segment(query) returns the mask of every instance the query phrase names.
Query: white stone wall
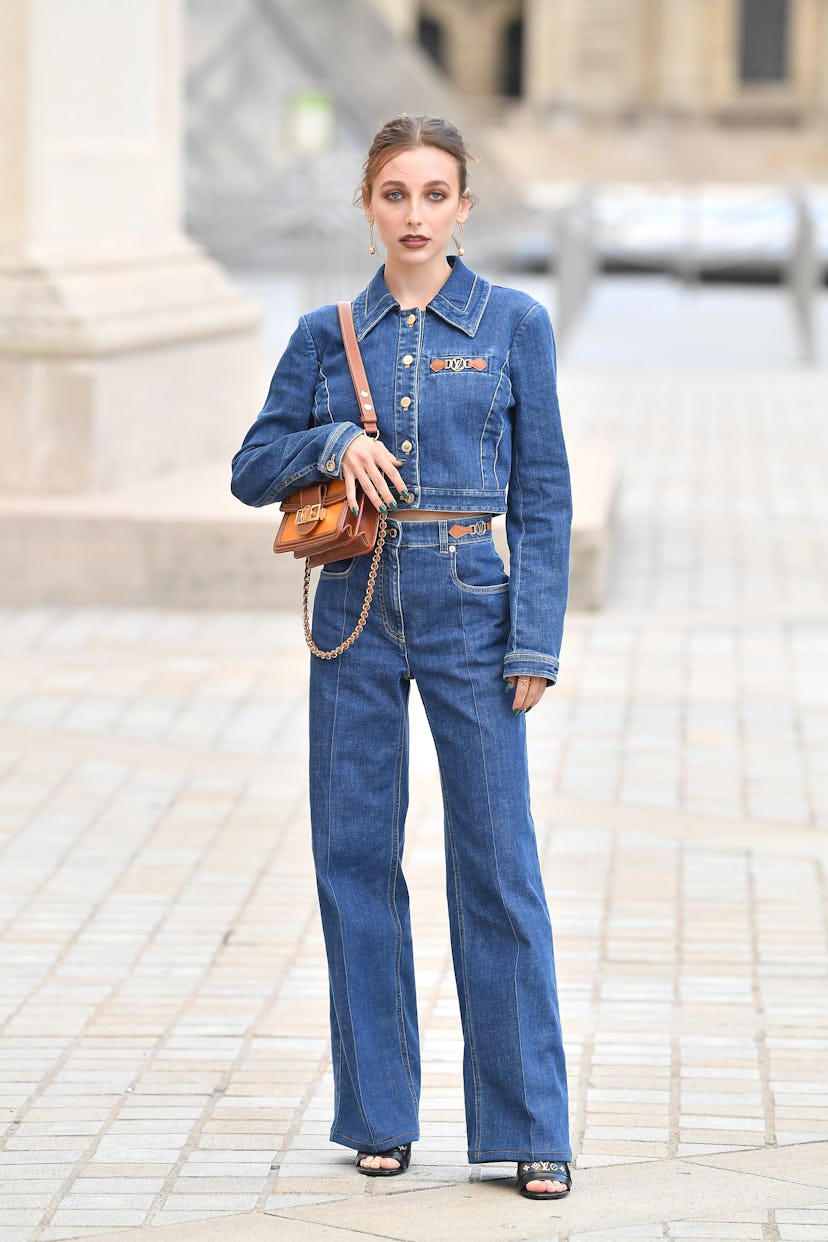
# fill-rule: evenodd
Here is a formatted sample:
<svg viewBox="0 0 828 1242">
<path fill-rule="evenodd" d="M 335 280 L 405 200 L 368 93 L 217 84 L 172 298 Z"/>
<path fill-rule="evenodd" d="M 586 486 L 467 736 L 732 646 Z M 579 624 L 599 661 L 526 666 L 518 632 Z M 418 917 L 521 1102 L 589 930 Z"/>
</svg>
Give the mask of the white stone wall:
<svg viewBox="0 0 828 1242">
<path fill-rule="evenodd" d="M 106 489 L 230 451 L 250 416 L 256 378 L 256 311 L 181 233 L 181 11 L 178 0 L 5 0 L 0 9 L 0 491 L 69 492 Z"/>
</svg>

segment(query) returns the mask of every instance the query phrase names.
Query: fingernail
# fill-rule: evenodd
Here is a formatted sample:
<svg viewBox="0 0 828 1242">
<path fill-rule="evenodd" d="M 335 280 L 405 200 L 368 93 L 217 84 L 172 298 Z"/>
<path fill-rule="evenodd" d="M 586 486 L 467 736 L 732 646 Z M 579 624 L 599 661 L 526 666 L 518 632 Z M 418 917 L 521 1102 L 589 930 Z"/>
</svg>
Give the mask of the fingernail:
<svg viewBox="0 0 828 1242">
<path fill-rule="evenodd" d="M 512 710 L 513 714 L 518 715 L 523 714 L 523 709 L 519 709 L 513 708 Z"/>
<path fill-rule="evenodd" d="M 390 503 L 390 508 L 395 511 L 398 510 L 398 506 L 396 502 L 392 500 Z"/>
<path fill-rule="evenodd" d="M 386 514 L 388 513 L 388 508 L 385 504 L 381 504 L 379 507 L 380 512 Z"/>
<path fill-rule="evenodd" d="M 507 682 L 504 687 L 504 693 L 510 693 L 508 692 L 512 690 L 512 688 L 511 684 Z"/>
<path fill-rule="evenodd" d="M 352 512 L 355 516 L 359 516 L 359 511 L 358 507 L 354 505 L 355 506 L 351 506 L 351 510 Z"/>
</svg>

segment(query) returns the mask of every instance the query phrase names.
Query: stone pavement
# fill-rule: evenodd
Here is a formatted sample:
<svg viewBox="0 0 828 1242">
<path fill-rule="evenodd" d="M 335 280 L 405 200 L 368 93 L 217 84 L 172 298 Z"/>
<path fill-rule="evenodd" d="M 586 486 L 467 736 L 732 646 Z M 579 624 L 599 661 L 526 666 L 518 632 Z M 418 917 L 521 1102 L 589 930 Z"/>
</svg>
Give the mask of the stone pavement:
<svg viewBox="0 0 828 1242">
<path fill-rule="evenodd" d="M 553 917 L 572 1088 L 575 1192 L 560 1204 L 531 1204 L 514 1194 L 511 1166 L 465 1165 L 458 1019 L 444 910 L 441 817 L 435 762 L 420 709 L 414 711 L 408 855 L 424 1048 L 423 1137 L 408 1175 L 385 1183 L 356 1176 L 347 1153 L 327 1142 L 331 1098 L 324 961 L 311 871 L 304 785 L 306 660 L 296 613 L 9 609 L 0 614 L 0 770 L 0 1242 L 46 1242 L 83 1236 L 211 1242 L 355 1242 L 360 1239 L 592 1242 L 691 1239 L 828 1240 L 828 904 L 828 501 L 825 484 L 828 376 L 772 358 L 768 366 L 587 370 L 577 360 L 592 347 L 582 336 L 561 376 L 566 417 L 574 433 L 611 438 L 625 462 L 619 531 L 608 607 L 569 617 L 560 683 L 529 721 L 539 840 Z"/>
</svg>

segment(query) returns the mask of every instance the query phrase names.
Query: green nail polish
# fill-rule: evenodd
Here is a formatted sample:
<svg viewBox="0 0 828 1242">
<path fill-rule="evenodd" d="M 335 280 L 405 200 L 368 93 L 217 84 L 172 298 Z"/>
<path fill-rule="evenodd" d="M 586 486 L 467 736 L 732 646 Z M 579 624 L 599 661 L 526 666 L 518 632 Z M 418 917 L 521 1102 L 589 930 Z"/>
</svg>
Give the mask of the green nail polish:
<svg viewBox="0 0 828 1242">
<path fill-rule="evenodd" d="M 359 510 L 357 506 L 351 506 L 351 510 L 354 515 L 355 516 L 359 516 Z"/>
<path fill-rule="evenodd" d="M 385 504 L 381 504 L 379 507 L 380 512 L 384 514 L 388 514 L 388 508 Z"/>
<path fill-rule="evenodd" d="M 392 500 L 390 504 L 390 508 L 395 511 L 398 510 L 398 506 L 396 502 Z"/>
</svg>

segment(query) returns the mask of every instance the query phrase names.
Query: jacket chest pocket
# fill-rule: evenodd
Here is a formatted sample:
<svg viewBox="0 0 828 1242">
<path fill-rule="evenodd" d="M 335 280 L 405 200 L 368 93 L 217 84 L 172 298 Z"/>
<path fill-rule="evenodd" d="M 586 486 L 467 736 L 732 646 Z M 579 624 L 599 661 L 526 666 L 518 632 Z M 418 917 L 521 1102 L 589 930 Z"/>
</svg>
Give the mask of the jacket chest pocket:
<svg viewBox="0 0 828 1242">
<path fill-rule="evenodd" d="M 498 487 L 496 469 L 500 441 L 504 428 L 504 416 L 509 390 L 501 362 L 491 352 L 473 348 L 472 342 L 463 352 L 435 352 L 425 359 L 421 371 L 419 434 L 422 458 L 433 485 L 458 488 Z"/>
<path fill-rule="evenodd" d="M 453 353 L 447 352 L 424 355 L 420 368 L 420 395 L 428 404 L 428 408 L 450 413 L 461 407 L 481 413 L 481 422 L 490 408 L 501 383 L 503 369 L 501 363 L 491 352 L 467 348 L 464 352 Z"/>
</svg>

